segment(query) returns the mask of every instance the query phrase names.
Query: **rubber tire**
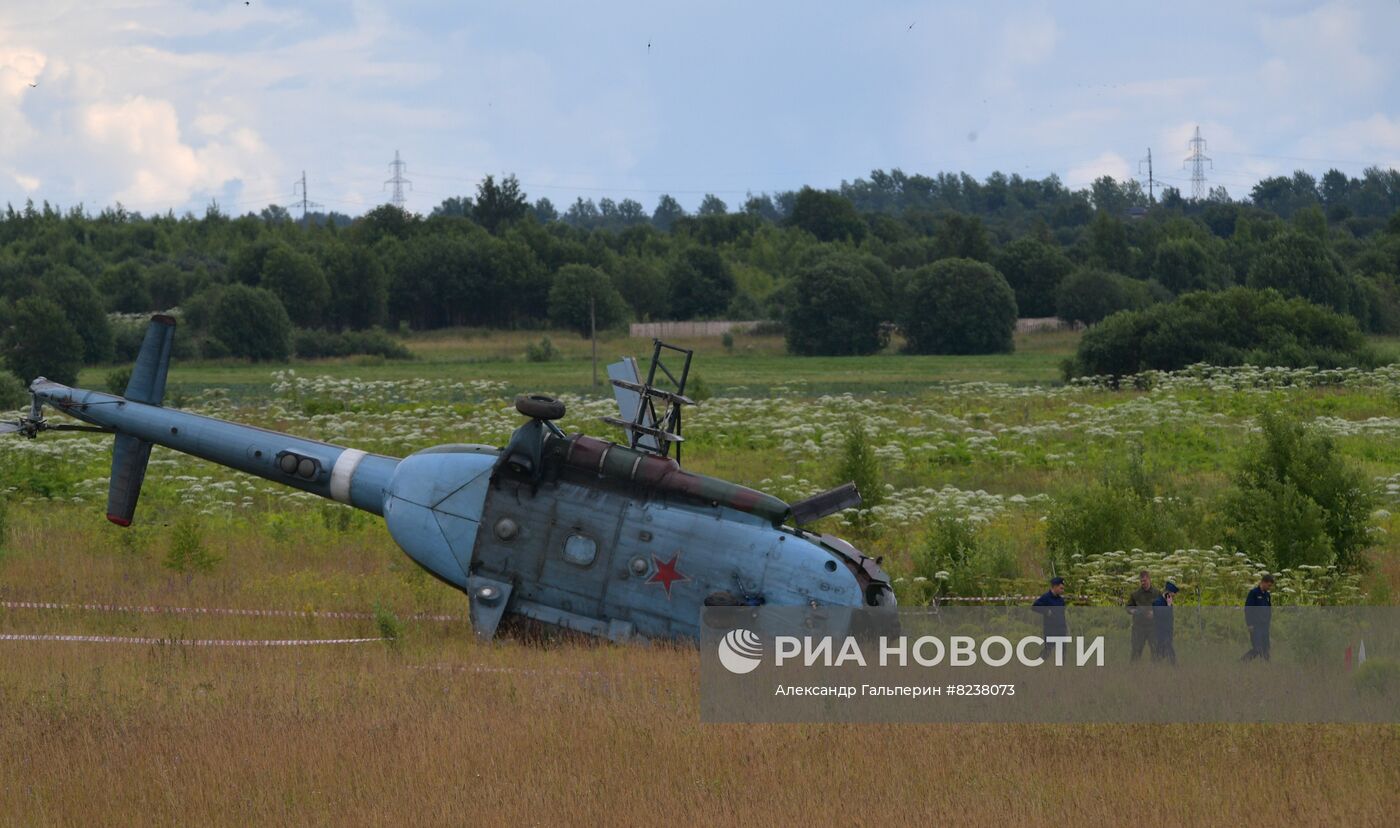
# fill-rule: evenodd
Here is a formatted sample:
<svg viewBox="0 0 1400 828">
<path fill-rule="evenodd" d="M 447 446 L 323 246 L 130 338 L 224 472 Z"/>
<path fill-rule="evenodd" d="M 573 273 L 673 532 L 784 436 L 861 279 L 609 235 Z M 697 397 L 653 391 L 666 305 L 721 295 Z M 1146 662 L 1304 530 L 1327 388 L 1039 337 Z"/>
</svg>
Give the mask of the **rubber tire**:
<svg viewBox="0 0 1400 828">
<path fill-rule="evenodd" d="M 566 412 L 564 403 L 556 398 L 539 394 L 523 394 L 517 396 L 515 400 L 516 410 L 523 415 L 536 419 L 553 421 L 563 418 Z"/>
</svg>

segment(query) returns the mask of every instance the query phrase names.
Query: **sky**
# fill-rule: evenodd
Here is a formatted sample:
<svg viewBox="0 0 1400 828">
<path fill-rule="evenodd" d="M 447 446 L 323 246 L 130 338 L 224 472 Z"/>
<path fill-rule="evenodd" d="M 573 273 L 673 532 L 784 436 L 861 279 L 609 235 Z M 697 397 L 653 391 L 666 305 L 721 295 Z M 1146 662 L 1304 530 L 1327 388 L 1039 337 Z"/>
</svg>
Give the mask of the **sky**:
<svg viewBox="0 0 1400 828">
<path fill-rule="evenodd" d="M 650 211 L 665 192 L 693 210 L 707 192 L 738 208 L 746 194 L 838 185 L 880 168 L 922 173 L 965 171 L 981 178 L 996 170 L 1038 178 L 1054 173 L 1076 190 L 1101 175 L 1147 178 L 1141 161 L 1151 149 L 1155 178 L 1190 193 L 1187 142 L 1198 125 L 1207 143 L 1207 182 L 1241 199 L 1262 176 L 1335 167 L 1356 176 L 1367 166 L 1400 167 L 1400 0 L 1166 2 L 727 2 L 484 2 L 217 0 L 48 1 L 0 5 L 0 202 L 42 201 L 97 210 L 119 201 L 131 211 L 201 214 L 212 199 L 234 214 L 297 201 L 294 185 L 304 171 L 310 198 L 328 209 L 355 215 L 386 201 L 395 151 L 406 161 L 407 208 L 425 214 L 446 197 L 472 194 L 482 175 L 515 173 L 532 200 L 545 195 L 561 210 L 576 198 L 634 198 Z"/>
</svg>

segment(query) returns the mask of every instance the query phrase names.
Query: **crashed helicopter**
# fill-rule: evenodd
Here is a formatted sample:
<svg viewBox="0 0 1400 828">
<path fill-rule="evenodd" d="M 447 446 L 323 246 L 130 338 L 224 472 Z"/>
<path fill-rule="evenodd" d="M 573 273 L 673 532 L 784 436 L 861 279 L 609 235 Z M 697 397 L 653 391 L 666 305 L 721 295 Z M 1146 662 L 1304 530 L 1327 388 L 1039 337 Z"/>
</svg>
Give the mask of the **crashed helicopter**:
<svg viewBox="0 0 1400 828">
<path fill-rule="evenodd" d="M 607 367 L 621 416 L 601 418 L 624 432 L 624 444 L 565 432 L 555 423 L 566 413 L 563 402 L 543 395 L 521 395 L 514 403 L 526 420 L 503 448 L 474 444 L 444 444 L 396 458 L 162 407 L 176 320 L 164 314 L 152 317 L 124 395 L 72 388 L 40 377 L 30 384 L 32 403 L 26 417 L 0 425 L 0 431 L 34 437 L 47 429 L 114 433 L 107 520 L 124 527 L 133 521 L 152 446 L 159 445 L 383 516 L 392 537 L 408 556 L 436 577 L 467 594 L 474 632 L 490 639 L 507 614 L 619 641 L 634 638 L 699 638 L 702 606 L 894 606 L 894 593 L 879 560 L 864 555 L 842 539 L 804 529 L 819 518 L 859 504 L 859 494 L 851 483 L 792 505 L 768 494 L 681 468 L 682 409 L 694 403 L 684 393 L 693 352 L 657 340 L 645 380 L 631 357 Z M 44 416 L 45 405 L 87 424 L 50 423 Z"/>
</svg>

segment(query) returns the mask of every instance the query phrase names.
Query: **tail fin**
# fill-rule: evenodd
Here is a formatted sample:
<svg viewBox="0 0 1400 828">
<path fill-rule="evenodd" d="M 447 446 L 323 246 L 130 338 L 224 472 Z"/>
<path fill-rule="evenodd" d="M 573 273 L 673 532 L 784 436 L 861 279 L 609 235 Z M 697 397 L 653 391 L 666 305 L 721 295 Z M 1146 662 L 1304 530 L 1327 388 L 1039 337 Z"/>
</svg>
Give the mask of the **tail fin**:
<svg viewBox="0 0 1400 828">
<path fill-rule="evenodd" d="M 153 405 L 162 405 L 176 323 L 174 318 L 166 315 L 154 315 L 150 322 L 124 395 L 128 400 Z"/>
<path fill-rule="evenodd" d="M 126 400 L 159 406 L 163 400 L 175 328 L 175 319 L 164 314 L 152 317 L 125 393 Z M 114 446 L 107 512 L 108 520 L 120 526 L 129 526 L 133 518 L 153 444 L 127 434 L 117 434 Z"/>
<path fill-rule="evenodd" d="M 131 524 L 153 444 L 127 434 L 118 434 L 115 439 L 106 518 L 114 524 L 125 527 Z"/>
</svg>

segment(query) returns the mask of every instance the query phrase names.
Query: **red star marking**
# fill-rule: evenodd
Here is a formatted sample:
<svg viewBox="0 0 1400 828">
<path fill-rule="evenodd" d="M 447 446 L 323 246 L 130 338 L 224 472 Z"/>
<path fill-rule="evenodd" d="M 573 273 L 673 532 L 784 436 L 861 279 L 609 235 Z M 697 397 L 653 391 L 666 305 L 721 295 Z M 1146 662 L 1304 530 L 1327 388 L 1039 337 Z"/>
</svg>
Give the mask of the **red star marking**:
<svg viewBox="0 0 1400 828">
<path fill-rule="evenodd" d="M 672 583 L 679 581 L 690 581 L 689 577 L 678 571 L 677 564 L 680 552 L 664 563 L 659 557 L 652 555 L 656 570 L 646 583 L 662 583 L 669 600 Z"/>
</svg>

